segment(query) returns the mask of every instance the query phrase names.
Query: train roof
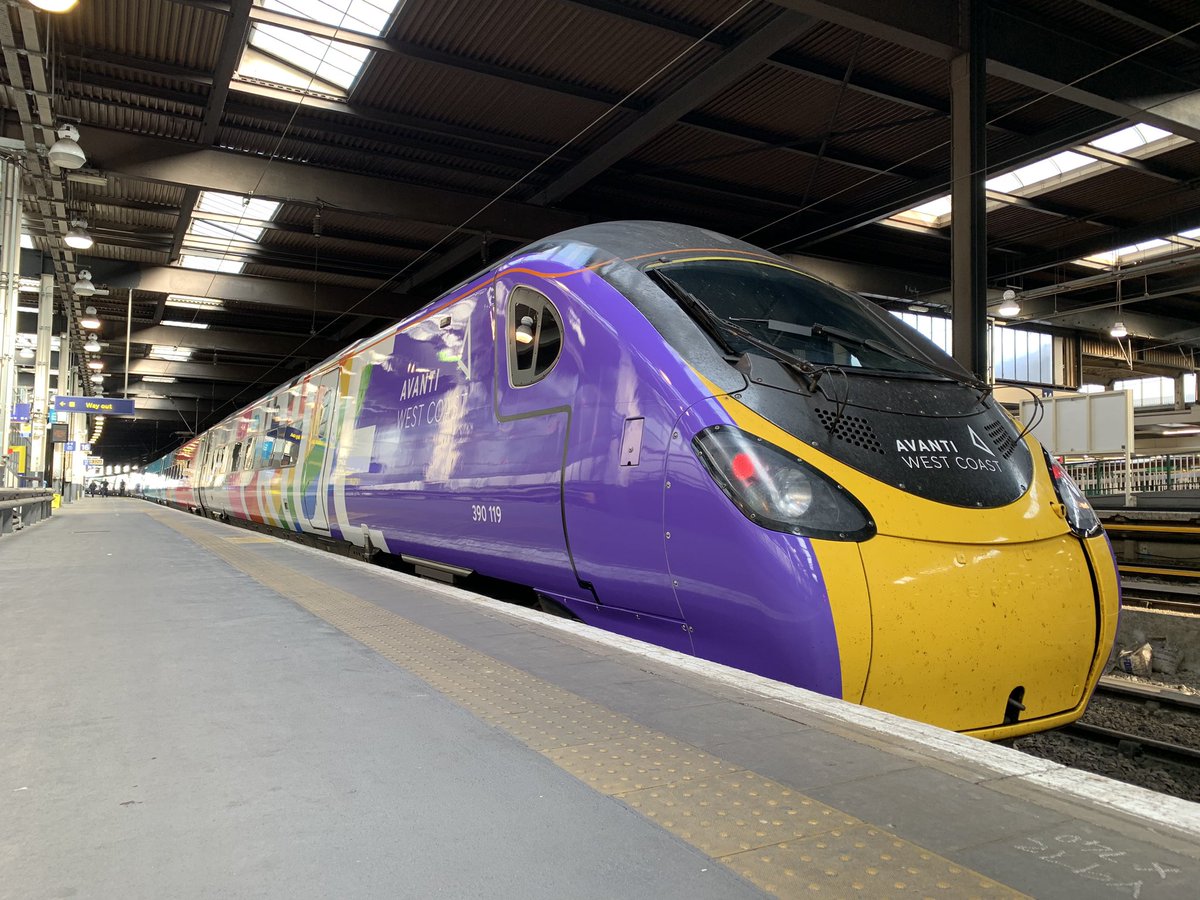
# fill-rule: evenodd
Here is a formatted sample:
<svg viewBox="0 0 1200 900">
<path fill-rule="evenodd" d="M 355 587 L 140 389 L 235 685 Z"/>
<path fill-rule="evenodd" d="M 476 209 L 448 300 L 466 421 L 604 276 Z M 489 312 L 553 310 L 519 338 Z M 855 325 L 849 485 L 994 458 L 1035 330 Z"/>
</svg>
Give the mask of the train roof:
<svg viewBox="0 0 1200 900">
<path fill-rule="evenodd" d="M 538 250 L 568 243 L 588 244 L 596 247 L 604 256 L 621 258 L 627 260 L 642 256 L 699 249 L 711 250 L 715 249 L 758 256 L 776 256 L 761 248 L 713 230 L 688 225 L 648 220 L 617 220 L 586 225 L 554 234 L 525 246 L 502 261 L 501 266 L 510 259 L 527 255 Z"/>
</svg>

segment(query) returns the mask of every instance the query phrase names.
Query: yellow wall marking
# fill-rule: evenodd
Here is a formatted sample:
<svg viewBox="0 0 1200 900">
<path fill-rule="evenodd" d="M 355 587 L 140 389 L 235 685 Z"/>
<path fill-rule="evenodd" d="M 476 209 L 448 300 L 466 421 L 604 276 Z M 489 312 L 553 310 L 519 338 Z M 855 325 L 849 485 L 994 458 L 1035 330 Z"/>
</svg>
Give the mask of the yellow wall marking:
<svg viewBox="0 0 1200 900">
<path fill-rule="evenodd" d="M 269 560 L 239 544 L 261 542 L 257 537 L 236 541 L 218 533 L 223 526 L 196 527 L 185 515 L 156 509 L 148 513 L 255 580 L 297 604 L 417 676 L 483 720 L 498 727 L 599 792 L 614 797 L 766 891 L 782 897 L 823 895 L 872 897 L 909 892 L 925 896 L 1024 897 L 1017 891 L 785 786 L 670 737 L 421 626 L 379 606 Z"/>
</svg>

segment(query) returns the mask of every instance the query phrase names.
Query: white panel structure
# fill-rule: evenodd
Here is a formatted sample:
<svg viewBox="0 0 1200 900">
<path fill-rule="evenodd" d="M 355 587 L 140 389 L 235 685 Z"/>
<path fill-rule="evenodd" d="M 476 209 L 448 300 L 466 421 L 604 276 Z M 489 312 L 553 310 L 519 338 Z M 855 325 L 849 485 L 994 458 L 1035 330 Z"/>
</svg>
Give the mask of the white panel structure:
<svg viewBox="0 0 1200 900">
<path fill-rule="evenodd" d="M 1129 391 L 1115 391 L 1046 398 L 1042 400 L 1043 416 L 1032 430 L 1033 434 L 1053 456 L 1063 456 L 1129 454 L 1133 445 L 1133 401 Z M 1034 401 L 1028 400 L 1020 404 L 1020 418 L 1026 424 L 1036 419 L 1037 414 Z"/>
</svg>

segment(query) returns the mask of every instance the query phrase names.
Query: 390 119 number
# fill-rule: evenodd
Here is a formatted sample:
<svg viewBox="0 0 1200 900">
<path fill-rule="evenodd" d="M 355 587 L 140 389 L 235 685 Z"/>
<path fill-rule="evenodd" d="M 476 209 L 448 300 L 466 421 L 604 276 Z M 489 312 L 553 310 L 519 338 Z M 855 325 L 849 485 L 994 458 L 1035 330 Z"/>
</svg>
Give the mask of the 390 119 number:
<svg viewBox="0 0 1200 900">
<path fill-rule="evenodd" d="M 502 509 L 500 505 L 472 504 L 472 521 L 479 524 L 500 524 L 502 520 Z"/>
</svg>

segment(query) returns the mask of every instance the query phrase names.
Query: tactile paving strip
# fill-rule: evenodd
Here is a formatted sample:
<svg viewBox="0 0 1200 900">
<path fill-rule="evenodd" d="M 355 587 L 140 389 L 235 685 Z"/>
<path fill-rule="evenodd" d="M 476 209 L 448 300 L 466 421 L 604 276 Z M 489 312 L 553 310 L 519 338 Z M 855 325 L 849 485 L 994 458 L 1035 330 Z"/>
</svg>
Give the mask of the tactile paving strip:
<svg viewBox="0 0 1200 900">
<path fill-rule="evenodd" d="M 228 526 L 195 526 L 180 514 L 156 510 L 148 513 L 267 587 L 294 602 L 419 677 L 481 719 L 500 728 L 600 792 L 618 798 L 660 826 L 769 892 L 782 897 L 814 896 L 1024 897 L 1019 892 L 776 782 L 715 757 L 495 659 L 342 590 L 299 573 L 239 545 L 264 542 L 261 537 L 234 539 L 216 532 Z"/>
</svg>

